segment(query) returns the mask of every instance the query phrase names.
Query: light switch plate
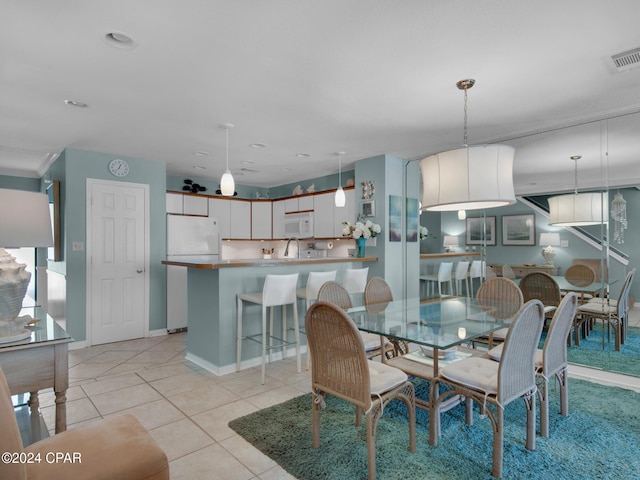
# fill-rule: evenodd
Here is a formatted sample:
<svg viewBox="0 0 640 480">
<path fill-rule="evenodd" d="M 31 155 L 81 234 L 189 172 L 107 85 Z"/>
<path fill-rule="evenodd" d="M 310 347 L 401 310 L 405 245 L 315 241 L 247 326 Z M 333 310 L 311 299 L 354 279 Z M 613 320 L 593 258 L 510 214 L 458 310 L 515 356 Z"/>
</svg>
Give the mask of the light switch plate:
<svg viewBox="0 0 640 480">
<path fill-rule="evenodd" d="M 75 251 L 83 251 L 84 249 L 84 243 L 82 242 L 72 242 L 72 250 Z"/>
<path fill-rule="evenodd" d="M 568 240 L 561 240 L 561 245 L 559 246 L 564 247 L 565 247 L 565 248 L 569 246 L 569 244 Z"/>
</svg>

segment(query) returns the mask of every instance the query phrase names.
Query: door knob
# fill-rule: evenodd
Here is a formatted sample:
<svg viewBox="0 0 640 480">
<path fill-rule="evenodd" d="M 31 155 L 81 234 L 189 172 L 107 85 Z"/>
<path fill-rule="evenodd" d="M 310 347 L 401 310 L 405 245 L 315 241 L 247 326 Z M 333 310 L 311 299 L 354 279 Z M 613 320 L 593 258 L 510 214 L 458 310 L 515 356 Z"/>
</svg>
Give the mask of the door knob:
<svg viewBox="0 0 640 480">
<path fill-rule="evenodd" d="M 137 273 L 141 273 L 145 270 L 141 269 L 136 270 Z"/>
</svg>

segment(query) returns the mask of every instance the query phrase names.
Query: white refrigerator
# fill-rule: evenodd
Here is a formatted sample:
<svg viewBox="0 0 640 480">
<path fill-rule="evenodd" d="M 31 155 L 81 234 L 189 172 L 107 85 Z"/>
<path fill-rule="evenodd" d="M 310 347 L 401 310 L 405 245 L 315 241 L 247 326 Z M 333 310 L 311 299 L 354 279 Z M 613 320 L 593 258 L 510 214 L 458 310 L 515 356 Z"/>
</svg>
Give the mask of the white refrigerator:
<svg viewBox="0 0 640 480">
<path fill-rule="evenodd" d="M 214 261 L 219 254 L 220 243 L 219 238 L 218 223 L 216 219 L 205 217 L 167 214 L 167 260 L 188 259 L 198 257 L 211 257 L 209 261 Z M 187 268 L 168 265 L 167 270 L 167 331 L 172 332 L 182 331 L 187 328 Z"/>
</svg>

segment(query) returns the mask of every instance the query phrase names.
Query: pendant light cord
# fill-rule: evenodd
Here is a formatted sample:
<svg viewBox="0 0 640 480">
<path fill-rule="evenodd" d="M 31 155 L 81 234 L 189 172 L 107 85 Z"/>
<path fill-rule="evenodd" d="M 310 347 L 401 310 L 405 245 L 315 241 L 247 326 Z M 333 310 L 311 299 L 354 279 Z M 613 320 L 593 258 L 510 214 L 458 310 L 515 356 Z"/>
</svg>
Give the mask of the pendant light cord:
<svg viewBox="0 0 640 480">
<path fill-rule="evenodd" d="M 342 186 L 341 181 L 341 159 L 342 153 L 340 152 L 338 153 L 339 159 L 339 187 L 341 187 Z"/>
<path fill-rule="evenodd" d="M 229 127 L 226 127 L 226 167 L 227 171 L 229 171 L 228 156 L 228 146 L 229 144 L 228 139 L 229 131 Z"/>
<path fill-rule="evenodd" d="M 467 109 L 467 99 L 468 101 L 467 92 L 468 88 L 465 84 L 464 91 L 464 130 L 463 143 L 463 147 L 468 147 L 467 128 L 467 120 L 468 116 Z"/>
</svg>

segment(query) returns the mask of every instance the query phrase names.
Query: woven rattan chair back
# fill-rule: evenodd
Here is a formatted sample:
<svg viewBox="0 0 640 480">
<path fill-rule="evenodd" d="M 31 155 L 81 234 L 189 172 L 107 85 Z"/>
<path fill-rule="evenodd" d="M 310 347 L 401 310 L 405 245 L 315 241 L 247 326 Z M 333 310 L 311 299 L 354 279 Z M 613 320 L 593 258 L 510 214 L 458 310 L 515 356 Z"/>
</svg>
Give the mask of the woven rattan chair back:
<svg viewBox="0 0 640 480">
<path fill-rule="evenodd" d="M 336 308 L 337 305 L 319 300 L 316 304 L 312 305 L 307 314 L 305 324 L 311 356 L 312 372 L 312 386 L 319 386 L 325 392 L 348 401 L 367 410 L 371 403 L 371 395 L 369 369 L 364 345 L 358 330 L 353 321 L 342 309 Z"/>
<path fill-rule="evenodd" d="M 578 305 L 578 295 L 572 291 L 565 296 L 556 310 L 550 324 L 543 348 L 543 362 L 541 373 L 548 379 L 567 365 L 567 338 L 571 329 Z"/>
<path fill-rule="evenodd" d="M 367 282 L 364 294 L 366 307 L 369 312 L 375 314 L 382 312 L 387 306 L 389 302 L 393 301 L 393 296 L 390 287 L 384 279 L 380 277 L 374 277 Z"/>
<path fill-rule="evenodd" d="M 517 313 L 524 303 L 522 291 L 512 280 L 502 277 L 487 279 L 479 288 L 476 297 L 477 302 L 482 308 L 491 313 L 494 318 L 503 319 L 511 318 Z"/>
<path fill-rule="evenodd" d="M 520 281 L 519 286 L 522 292 L 524 302 L 534 299 L 540 300 L 546 307 L 559 305 L 561 300 L 561 294 L 560 289 L 556 281 L 549 275 L 543 272 L 533 272 L 524 276 Z"/>
<path fill-rule="evenodd" d="M 332 281 L 324 283 L 318 292 L 318 301 L 330 302 L 345 310 L 352 308 L 352 303 L 350 295 L 344 287 L 336 282 Z"/>
<path fill-rule="evenodd" d="M 531 300 L 522 306 L 516 315 L 514 320 L 511 324 L 504 343 L 498 373 L 498 389 L 497 398 L 500 404 L 505 405 L 535 388 L 535 356 L 544 323 L 544 308 L 540 300 Z"/>
<path fill-rule="evenodd" d="M 590 285 L 595 282 L 596 275 L 594 271 L 588 266 L 583 264 L 574 264 L 569 267 L 566 271 L 564 276 L 567 281 L 573 285 L 578 287 L 582 287 Z"/>
</svg>

